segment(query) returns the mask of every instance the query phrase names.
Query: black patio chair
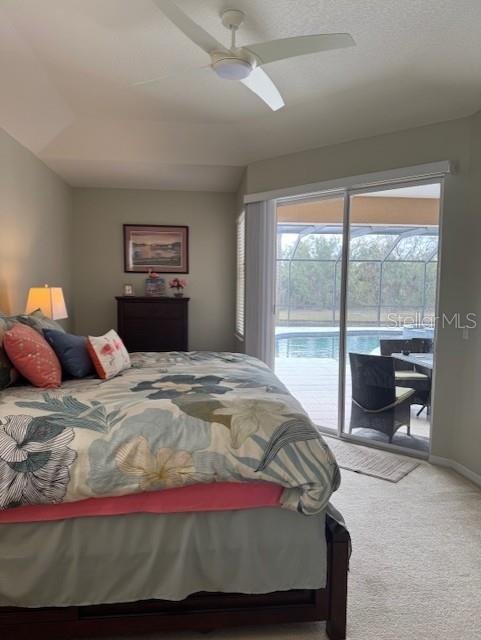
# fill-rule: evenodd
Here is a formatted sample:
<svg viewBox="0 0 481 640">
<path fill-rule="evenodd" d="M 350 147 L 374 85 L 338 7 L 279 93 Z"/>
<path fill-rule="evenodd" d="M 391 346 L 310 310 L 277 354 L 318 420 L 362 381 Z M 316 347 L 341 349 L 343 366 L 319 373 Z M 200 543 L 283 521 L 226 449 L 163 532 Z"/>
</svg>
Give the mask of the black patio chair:
<svg viewBox="0 0 481 640">
<path fill-rule="evenodd" d="M 415 389 L 397 386 L 396 382 L 393 358 L 383 356 L 349 353 L 352 383 L 352 405 L 349 431 L 361 428 L 373 429 L 388 436 L 390 443 L 397 430 L 403 426 L 407 426 L 407 433 L 410 434 L 410 415 L 411 398 L 415 393 Z"/>
<path fill-rule="evenodd" d="M 426 407 L 429 414 L 430 403 L 431 381 L 430 377 L 424 373 L 415 370 L 415 366 L 397 359 L 394 361 L 396 385 L 402 387 L 413 388 L 416 392 L 411 400 L 411 404 L 422 405 L 417 414 L 419 416 Z M 432 353 L 433 349 L 433 340 L 426 338 L 413 338 L 411 339 L 380 339 L 380 351 L 382 356 L 389 356 L 393 353 L 401 353 L 406 350 L 412 353 Z"/>
<path fill-rule="evenodd" d="M 390 339 L 380 339 L 380 351 L 381 355 L 389 356 L 393 353 L 400 353 L 404 351 L 408 351 L 411 353 L 432 353 L 433 349 L 433 340 L 429 338 L 393 339 L 389 338 Z"/>
</svg>

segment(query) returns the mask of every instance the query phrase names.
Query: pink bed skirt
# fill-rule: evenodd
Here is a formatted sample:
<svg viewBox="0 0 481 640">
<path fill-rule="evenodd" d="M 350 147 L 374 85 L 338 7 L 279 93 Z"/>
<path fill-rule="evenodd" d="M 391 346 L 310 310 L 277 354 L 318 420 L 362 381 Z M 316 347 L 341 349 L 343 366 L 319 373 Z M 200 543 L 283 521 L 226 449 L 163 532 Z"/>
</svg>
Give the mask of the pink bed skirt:
<svg viewBox="0 0 481 640">
<path fill-rule="evenodd" d="M 62 520 L 72 518 L 94 516 L 112 516 L 133 513 L 170 513 L 235 510 L 265 507 L 279 507 L 283 487 L 269 483 L 230 483 L 220 482 L 208 484 L 196 484 L 184 487 L 115 497 L 92 498 L 81 501 L 58 504 L 23 506 L 0 511 L 0 524 L 5 524 Z"/>
</svg>

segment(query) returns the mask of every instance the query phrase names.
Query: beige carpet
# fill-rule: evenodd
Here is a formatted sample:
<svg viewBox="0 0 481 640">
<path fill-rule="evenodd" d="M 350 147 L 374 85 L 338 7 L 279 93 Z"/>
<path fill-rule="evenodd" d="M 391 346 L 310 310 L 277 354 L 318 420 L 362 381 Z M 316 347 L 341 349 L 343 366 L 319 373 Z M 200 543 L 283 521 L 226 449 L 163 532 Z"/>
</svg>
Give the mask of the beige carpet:
<svg viewBox="0 0 481 640">
<path fill-rule="evenodd" d="M 409 473 L 415 469 L 419 464 L 417 460 L 404 456 L 396 455 L 387 452 L 342 441 L 339 439 L 328 437 L 326 439 L 331 449 L 335 455 L 339 466 L 344 469 L 368 475 L 392 482 L 398 482 Z"/>
<path fill-rule="evenodd" d="M 481 634 L 481 491 L 453 472 L 423 463 L 397 484 L 343 470 L 342 486 L 333 502 L 343 512 L 351 531 L 353 542 L 349 593 L 348 640 L 480 640 Z M 207 635 L 196 633 L 175 633 L 159 634 L 148 637 L 163 640 L 325 640 L 324 624 L 297 624 L 218 631 Z"/>
</svg>

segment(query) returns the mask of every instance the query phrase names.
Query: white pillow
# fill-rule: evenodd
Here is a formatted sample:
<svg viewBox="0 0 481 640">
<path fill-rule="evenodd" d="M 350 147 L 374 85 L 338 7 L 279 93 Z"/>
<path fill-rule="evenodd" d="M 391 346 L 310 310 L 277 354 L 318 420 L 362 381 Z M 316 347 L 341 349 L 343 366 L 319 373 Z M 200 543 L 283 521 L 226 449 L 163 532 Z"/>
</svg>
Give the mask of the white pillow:
<svg viewBox="0 0 481 640">
<path fill-rule="evenodd" d="M 131 363 L 129 355 L 125 346 L 115 330 L 111 330 L 104 335 L 99 337 L 88 336 L 88 341 L 87 346 L 98 376 L 103 379 L 109 379 L 117 375 L 122 371 L 130 367 Z"/>
</svg>

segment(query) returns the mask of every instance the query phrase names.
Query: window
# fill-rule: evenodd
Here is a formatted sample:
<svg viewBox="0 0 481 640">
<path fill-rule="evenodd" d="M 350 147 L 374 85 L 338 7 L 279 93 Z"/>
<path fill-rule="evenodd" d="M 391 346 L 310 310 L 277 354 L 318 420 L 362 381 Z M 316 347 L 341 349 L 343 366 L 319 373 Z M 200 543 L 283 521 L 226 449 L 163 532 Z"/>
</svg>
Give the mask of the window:
<svg viewBox="0 0 481 640">
<path fill-rule="evenodd" d="M 236 333 L 240 339 L 244 339 L 245 315 L 245 213 L 242 212 L 237 221 L 237 269 L 236 304 L 235 327 Z"/>
</svg>

